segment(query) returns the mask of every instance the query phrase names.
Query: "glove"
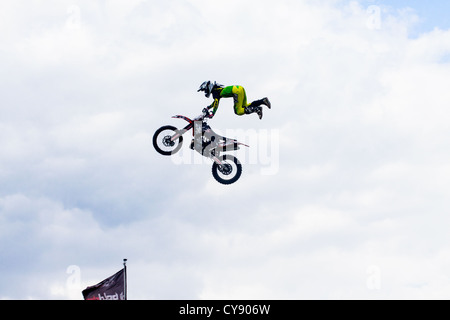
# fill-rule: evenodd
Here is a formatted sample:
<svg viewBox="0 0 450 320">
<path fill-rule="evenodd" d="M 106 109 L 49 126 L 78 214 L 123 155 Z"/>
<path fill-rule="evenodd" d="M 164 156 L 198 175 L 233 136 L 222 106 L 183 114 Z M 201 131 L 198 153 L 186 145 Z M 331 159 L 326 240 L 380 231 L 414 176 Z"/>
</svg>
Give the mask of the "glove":
<svg viewBox="0 0 450 320">
<path fill-rule="evenodd" d="M 214 114 L 209 112 L 208 108 L 204 108 L 203 111 L 202 111 L 205 117 L 206 118 L 210 118 L 211 120 L 214 116 Z"/>
</svg>

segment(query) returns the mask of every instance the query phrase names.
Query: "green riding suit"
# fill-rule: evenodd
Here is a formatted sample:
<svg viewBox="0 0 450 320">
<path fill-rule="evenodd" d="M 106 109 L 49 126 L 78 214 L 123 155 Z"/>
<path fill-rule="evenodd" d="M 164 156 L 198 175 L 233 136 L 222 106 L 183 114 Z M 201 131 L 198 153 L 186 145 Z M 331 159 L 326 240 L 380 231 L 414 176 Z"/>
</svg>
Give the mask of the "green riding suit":
<svg viewBox="0 0 450 320">
<path fill-rule="evenodd" d="M 269 108 L 271 108 L 271 105 L 267 97 L 253 102 L 249 104 L 247 102 L 247 98 L 245 90 L 242 86 L 236 85 L 224 87 L 215 83 L 213 84 L 209 81 L 204 83 L 199 91 L 205 91 L 207 95 L 212 94 L 214 101 L 208 108 L 210 111 L 212 108 L 212 116 L 214 116 L 217 111 L 221 98 L 234 98 L 234 110 L 235 114 L 241 116 L 247 114 L 257 113 L 260 119 L 262 119 L 262 109 L 261 105 L 265 105 Z M 212 89 L 208 90 L 208 87 Z M 205 90 L 202 89 L 203 86 Z"/>
</svg>

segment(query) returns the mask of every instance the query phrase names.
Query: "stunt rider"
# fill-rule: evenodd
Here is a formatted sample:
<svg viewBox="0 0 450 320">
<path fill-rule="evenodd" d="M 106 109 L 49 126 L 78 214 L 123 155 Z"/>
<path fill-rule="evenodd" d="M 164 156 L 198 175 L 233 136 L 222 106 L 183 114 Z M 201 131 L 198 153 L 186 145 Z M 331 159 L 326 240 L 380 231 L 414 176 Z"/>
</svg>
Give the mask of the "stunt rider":
<svg viewBox="0 0 450 320">
<path fill-rule="evenodd" d="M 271 110 L 271 103 L 267 97 L 253 102 L 249 104 L 247 102 L 247 98 L 245 90 L 242 86 L 234 85 L 225 87 L 215 82 L 209 81 L 203 82 L 197 92 L 204 91 L 205 95 L 208 99 L 212 93 L 214 101 L 210 106 L 207 107 L 208 110 L 212 109 L 212 113 L 210 116 L 211 119 L 217 111 L 219 104 L 221 98 L 234 98 L 234 110 L 235 114 L 241 116 L 247 114 L 257 113 L 257 114 L 261 120 L 263 116 L 262 108 L 261 105 L 265 105 Z"/>
</svg>

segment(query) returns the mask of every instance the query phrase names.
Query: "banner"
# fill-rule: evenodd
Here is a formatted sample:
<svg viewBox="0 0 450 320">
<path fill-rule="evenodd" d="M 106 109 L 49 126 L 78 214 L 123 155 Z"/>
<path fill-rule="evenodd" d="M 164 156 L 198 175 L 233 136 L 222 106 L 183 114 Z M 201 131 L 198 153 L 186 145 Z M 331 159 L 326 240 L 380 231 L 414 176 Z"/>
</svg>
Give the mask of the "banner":
<svg viewBox="0 0 450 320">
<path fill-rule="evenodd" d="M 85 300 L 126 300 L 126 266 L 124 268 L 112 276 L 93 286 L 88 287 L 82 291 L 83 296 Z"/>
</svg>

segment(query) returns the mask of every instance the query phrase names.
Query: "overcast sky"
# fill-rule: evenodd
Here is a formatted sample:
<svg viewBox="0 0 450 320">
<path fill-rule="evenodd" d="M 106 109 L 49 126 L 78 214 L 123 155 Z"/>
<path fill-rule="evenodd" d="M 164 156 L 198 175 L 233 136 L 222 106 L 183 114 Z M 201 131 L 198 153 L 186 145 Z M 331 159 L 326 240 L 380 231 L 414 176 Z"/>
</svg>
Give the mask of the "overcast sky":
<svg viewBox="0 0 450 320">
<path fill-rule="evenodd" d="M 449 197 L 450 193 L 450 109 L 450 33 L 447 15 L 450 5 L 442 1 L 234 0 L 223 2 L 200 0 L 151 1 L 147 0 L 47 1 L 4 0 L 0 1 L 0 299 L 82 299 L 81 290 L 117 272 L 122 266 L 122 258 L 128 258 L 129 299 L 450 299 Z M 154 131 L 163 125 L 185 126 L 182 120 L 170 119 L 173 114 L 195 117 L 210 101 L 195 90 L 208 78 L 226 85 L 239 84 L 246 88 L 249 101 L 269 96 L 273 106 L 260 121 L 256 115 L 237 117 L 232 110 L 232 99 L 223 100 L 210 126 L 250 144 L 252 148 L 236 152 L 245 167 L 241 179 L 233 186 L 221 186 L 211 176 L 211 165 L 190 152 L 187 135 L 183 153 L 172 159 L 157 154 L 150 143 Z"/>
</svg>

